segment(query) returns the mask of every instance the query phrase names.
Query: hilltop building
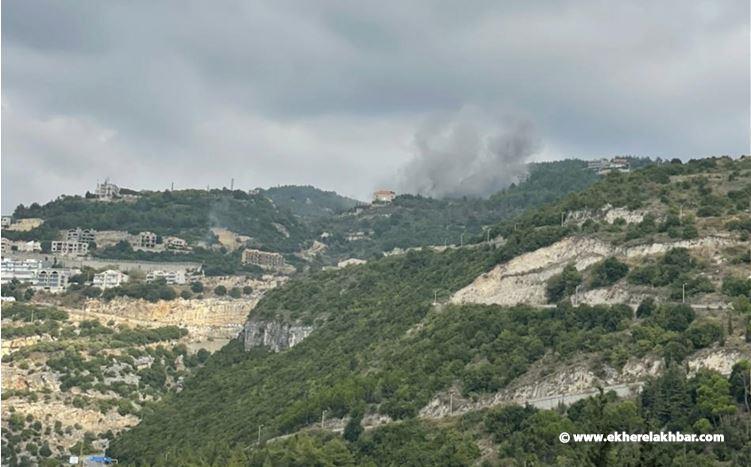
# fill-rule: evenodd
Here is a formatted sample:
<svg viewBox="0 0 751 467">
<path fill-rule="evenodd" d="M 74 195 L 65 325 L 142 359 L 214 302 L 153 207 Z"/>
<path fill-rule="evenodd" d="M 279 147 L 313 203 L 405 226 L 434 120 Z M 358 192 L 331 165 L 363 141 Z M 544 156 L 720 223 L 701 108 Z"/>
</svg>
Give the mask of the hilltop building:
<svg viewBox="0 0 751 467">
<path fill-rule="evenodd" d="M 0 224 L 3 228 L 5 227 L 9 227 L 12 223 L 12 216 L 2 216 L 1 219 L 1 224 Z"/>
<path fill-rule="evenodd" d="M 604 158 L 598 160 L 588 161 L 588 169 L 596 172 L 600 175 L 604 175 L 613 172 L 630 172 L 630 163 L 627 158 L 619 157 L 615 157 L 609 160 Z"/>
<path fill-rule="evenodd" d="M 69 241 L 55 241 L 51 242 L 51 252 L 56 253 L 61 255 L 78 256 L 85 256 L 88 252 L 89 244 L 84 242 L 76 241 Z"/>
<path fill-rule="evenodd" d="M 266 252 L 254 249 L 245 249 L 242 253 L 242 264 L 251 264 L 266 268 L 278 269 L 285 267 L 285 262 L 284 258 L 281 254 L 273 252 Z"/>
<path fill-rule="evenodd" d="M 390 203 L 395 199 L 396 195 L 395 191 L 387 190 L 376 190 L 373 196 L 374 202 L 386 203 Z"/>
<path fill-rule="evenodd" d="M 123 283 L 127 282 L 130 278 L 125 274 L 116 270 L 108 270 L 94 275 L 93 280 L 93 286 L 98 287 L 102 290 L 119 286 Z"/>
<path fill-rule="evenodd" d="M 97 199 L 102 200 L 111 200 L 120 196 L 120 188 L 116 185 L 110 182 L 108 177 L 102 184 L 98 183 L 94 193 Z"/>
</svg>

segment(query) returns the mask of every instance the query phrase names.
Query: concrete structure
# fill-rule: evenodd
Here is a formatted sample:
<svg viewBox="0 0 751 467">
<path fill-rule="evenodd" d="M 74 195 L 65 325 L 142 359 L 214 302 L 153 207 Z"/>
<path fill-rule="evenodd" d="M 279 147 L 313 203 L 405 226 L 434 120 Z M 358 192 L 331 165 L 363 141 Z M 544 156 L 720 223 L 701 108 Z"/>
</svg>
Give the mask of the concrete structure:
<svg viewBox="0 0 751 467">
<path fill-rule="evenodd" d="M 6 238 L 2 238 L 2 245 L 1 254 L 4 255 L 12 254 L 13 252 L 30 253 L 41 252 L 42 250 L 41 243 L 37 241 L 30 241 L 26 242 L 22 241 L 12 241 Z"/>
<path fill-rule="evenodd" d="M 100 288 L 102 290 L 119 286 L 123 283 L 128 281 L 129 277 L 125 274 L 116 270 L 108 270 L 101 273 L 95 274 L 93 278 L 93 286 Z"/>
<path fill-rule="evenodd" d="M 55 293 L 64 291 L 68 286 L 70 277 L 80 272 L 79 270 L 65 269 L 43 269 L 37 274 L 37 278 L 33 285 L 33 289 L 42 290 Z"/>
<path fill-rule="evenodd" d="M 284 258 L 281 254 L 273 252 L 266 252 L 254 249 L 245 249 L 242 253 L 242 264 L 251 264 L 266 268 L 278 269 L 285 267 L 285 262 Z"/>
<path fill-rule="evenodd" d="M 88 243 L 76 241 L 52 241 L 51 244 L 51 252 L 63 255 L 82 256 L 86 255 L 88 252 Z"/>
<path fill-rule="evenodd" d="M 396 192 L 389 190 L 376 190 L 373 196 L 374 202 L 388 203 L 393 201 L 396 196 Z"/>
<path fill-rule="evenodd" d="M 110 182 L 108 178 L 102 183 L 98 183 L 94 194 L 98 199 L 103 200 L 111 200 L 120 196 L 120 190 L 118 186 Z"/>
<path fill-rule="evenodd" d="M 190 249 L 187 242 L 181 238 L 169 236 L 164 238 L 164 242 L 166 249 L 171 250 L 182 251 L 186 251 Z"/>
<path fill-rule="evenodd" d="M 37 241 L 30 241 L 26 242 L 22 241 L 12 242 L 12 244 L 18 252 L 41 252 L 42 250 L 41 243 Z"/>
<path fill-rule="evenodd" d="M 157 243 L 157 235 L 152 232 L 145 231 L 140 233 L 138 239 L 138 246 L 142 248 L 155 248 Z"/>
<path fill-rule="evenodd" d="M 12 217 L 10 216 L 2 216 L 0 225 L 4 228 L 10 226 L 12 223 Z"/>
<path fill-rule="evenodd" d="M 4 237 L 0 239 L 0 255 L 4 256 L 10 253 L 11 252 L 11 248 L 12 242 L 6 238 L 5 239 Z"/>
<path fill-rule="evenodd" d="M 96 241 L 96 236 L 97 232 L 93 229 L 82 229 L 77 227 L 77 228 L 68 230 L 66 233 L 66 241 L 92 243 Z"/>
<path fill-rule="evenodd" d="M 157 271 L 152 271 L 147 274 L 146 279 L 147 282 L 151 282 L 155 280 L 160 278 L 164 278 L 167 284 L 174 285 L 181 285 L 186 283 L 186 276 L 185 271 L 171 271 L 155 270 Z"/>
</svg>

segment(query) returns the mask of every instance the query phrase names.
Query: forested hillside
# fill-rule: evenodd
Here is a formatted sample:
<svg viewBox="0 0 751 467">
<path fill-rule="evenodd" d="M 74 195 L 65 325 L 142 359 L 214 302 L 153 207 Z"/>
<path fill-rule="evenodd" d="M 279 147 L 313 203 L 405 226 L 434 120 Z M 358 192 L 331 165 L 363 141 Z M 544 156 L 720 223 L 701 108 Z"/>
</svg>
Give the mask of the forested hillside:
<svg viewBox="0 0 751 467">
<path fill-rule="evenodd" d="M 291 211 L 295 215 L 306 220 L 311 220 L 329 217 L 363 203 L 348 197 L 342 196 L 332 191 L 326 191 L 310 186 L 302 186 L 289 185 L 285 186 L 274 187 L 261 191 L 264 195 L 271 199 L 277 207 Z"/>
<path fill-rule="evenodd" d="M 207 240 L 211 238 L 210 227 L 223 227 L 240 234 L 250 236 L 258 246 L 271 250 L 289 252 L 299 249 L 309 236 L 306 227 L 287 210 L 278 209 L 264 195 L 252 195 L 240 190 L 187 190 L 156 192 L 140 192 L 137 199 L 115 202 L 99 202 L 76 196 L 66 196 L 41 206 L 35 203 L 28 207 L 19 206 L 14 213 L 15 218 L 37 217 L 45 220 L 38 232 L 18 233 L 6 233 L 20 238 L 50 240 L 55 238 L 57 230 L 79 227 L 100 230 L 123 230 L 131 232 L 150 231 L 162 235 L 176 235 L 192 241 Z M 288 235 L 281 232 L 274 224 L 283 225 Z"/>
<path fill-rule="evenodd" d="M 483 234 L 483 229 L 526 210 L 559 199 L 569 193 L 582 190 L 598 180 L 598 175 L 587 168 L 586 162 L 579 160 L 565 160 L 561 161 L 530 164 L 527 178 L 485 199 L 476 198 L 436 199 L 410 195 L 397 196 L 392 203 L 354 209 L 350 212 L 318 223 L 315 230 L 330 235 L 325 241 L 330 248 L 330 254 L 337 257 L 349 257 L 368 258 L 393 249 L 432 245 L 457 244 Z"/>
<path fill-rule="evenodd" d="M 421 251 L 374 260 L 364 265 L 303 276 L 268 294 L 250 314 L 255 320 L 313 326 L 313 333 L 293 348 L 276 354 L 259 347 L 244 353 L 242 341 L 235 341 L 213 356 L 179 394 L 144 408 L 142 424 L 112 441 L 111 453 L 123 462 L 155 463 L 201 461 L 216 465 L 294 464 L 300 458 L 330 465 L 421 465 L 438 455 L 456 465 L 504 459 L 513 464 L 621 465 L 660 464 L 668 458 L 710 464 L 722 461 L 743 465 L 751 448 L 748 431 L 736 428 L 749 424 L 744 361 L 728 377 L 711 370 L 685 373 L 689 356 L 705 350 L 748 353 L 751 280 L 725 275 L 722 286 L 700 287 L 694 294 L 719 294 L 720 300 L 733 301 L 734 313 L 696 309 L 661 293 L 662 281 L 646 287 L 647 297 L 637 311 L 623 304 L 572 306 L 565 291 L 583 277 L 564 277 L 563 294 L 551 307 L 445 304 L 449 296 L 497 264 L 572 236 L 605 239 L 614 244 L 649 243 L 661 238 L 691 239 L 701 235 L 720 236 L 743 246 L 750 232 L 751 167 L 748 160 L 710 159 L 683 164 L 665 163 L 629 174 L 612 174 L 585 190 L 496 225 L 491 235 L 503 237 L 501 242 L 439 252 Z M 509 387 L 534 369 L 544 375 L 584 359 L 604 373 L 618 372 L 635 359 L 660 362 L 667 370 L 646 382 L 637 400 L 621 400 L 614 392 L 574 404 L 562 412 L 512 406 L 478 410 L 437 422 L 421 412 L 436 395 L 452 389 L 462 401 L 478 400 Z M 639 432 L 663 429 L 726 434 L 724 445 L 561 445 L 556 438 L 560 432 L 620 431 Z M 665 258 L 656 257 L 654 272 L 634 274 L 613 261 L 585 270 L 586 280 L 596 286 L 689 273 L 704 263 L 677 249 Z M 619 221 L 567 222 L 572 213 L 608 205 L 657 213 L 658 217 L 629 224 Z M 732 248 L 725 250 L 724 271 L 748 271 L 749 259 Z M 312 429 L 323 417 L 348 420 L 343 437 Z M 362 420 L 386 417 L 384 427 L 369 426 Z M 303 429 L 302 433 L 283 439 L 274 438 Z"/>
</svg>

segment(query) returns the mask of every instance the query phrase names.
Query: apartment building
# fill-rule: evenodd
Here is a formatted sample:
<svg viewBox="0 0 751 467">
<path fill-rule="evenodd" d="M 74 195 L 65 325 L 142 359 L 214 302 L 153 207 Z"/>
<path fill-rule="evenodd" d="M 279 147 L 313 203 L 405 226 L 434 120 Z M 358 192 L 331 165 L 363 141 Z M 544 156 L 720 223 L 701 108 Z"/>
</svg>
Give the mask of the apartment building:
<svg viewBox="0 0 751 467">
<path fill-rule="evenodd" d="M 273 252 L 266 252 L 254 249 L 244 249 L 241 258 L 243 264 L 251 264 L 266 268 L 271 268 L 276 269 L 285 267 L 285 262 L 284 258 L 281 254 Z"/>
<path fill-rule="evenodd" d="M 68 230 L 66 233 L 66 241 L 73 242 L 77 242 L 92 243 L 96 241 L 96 236 L 97 232 L 93 229 L 82 229 L 78 227 L 77 228 Z"/>
<path fill-rule="evenodd" d="M 62 255 L 75 256 L 82 256 L 88 253 L 89 244 L 84 242 L 76 241 L 69 241 L 55 241 L 51 242 L 51 252 Z"/>
<path fill-rule="evenodd" d="M 144 231 L 146 232 L 140 232 L 138 238 L 138 246 L 142 248 L 155 248 L 157 243 L 157 235 L 152 232 Z"/>
</svg>

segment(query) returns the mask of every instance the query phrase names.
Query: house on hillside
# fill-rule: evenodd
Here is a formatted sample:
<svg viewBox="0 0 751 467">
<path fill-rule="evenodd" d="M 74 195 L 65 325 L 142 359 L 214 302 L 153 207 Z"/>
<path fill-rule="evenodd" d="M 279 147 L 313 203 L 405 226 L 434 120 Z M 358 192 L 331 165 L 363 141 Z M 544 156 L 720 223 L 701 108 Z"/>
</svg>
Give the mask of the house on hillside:
<svg viewBox="0 0 751 467">
<path fill-rule="evenodd" d="M 93 286 L 100 288 L 102 290 L 119 286 L 129 280 L 129 277 L 125 274 L 116 270 L 107 270 L 105 271 L 94 275 L 93 280 Z"/>
<path fill-rule="evenodd" d="M 395 191 L 387 190 L 378 190 L 374 192 L 373 198 L 374 202 L 381 203 L 390 203 L 395 199 L 396 195 Z"/>
</svg>

